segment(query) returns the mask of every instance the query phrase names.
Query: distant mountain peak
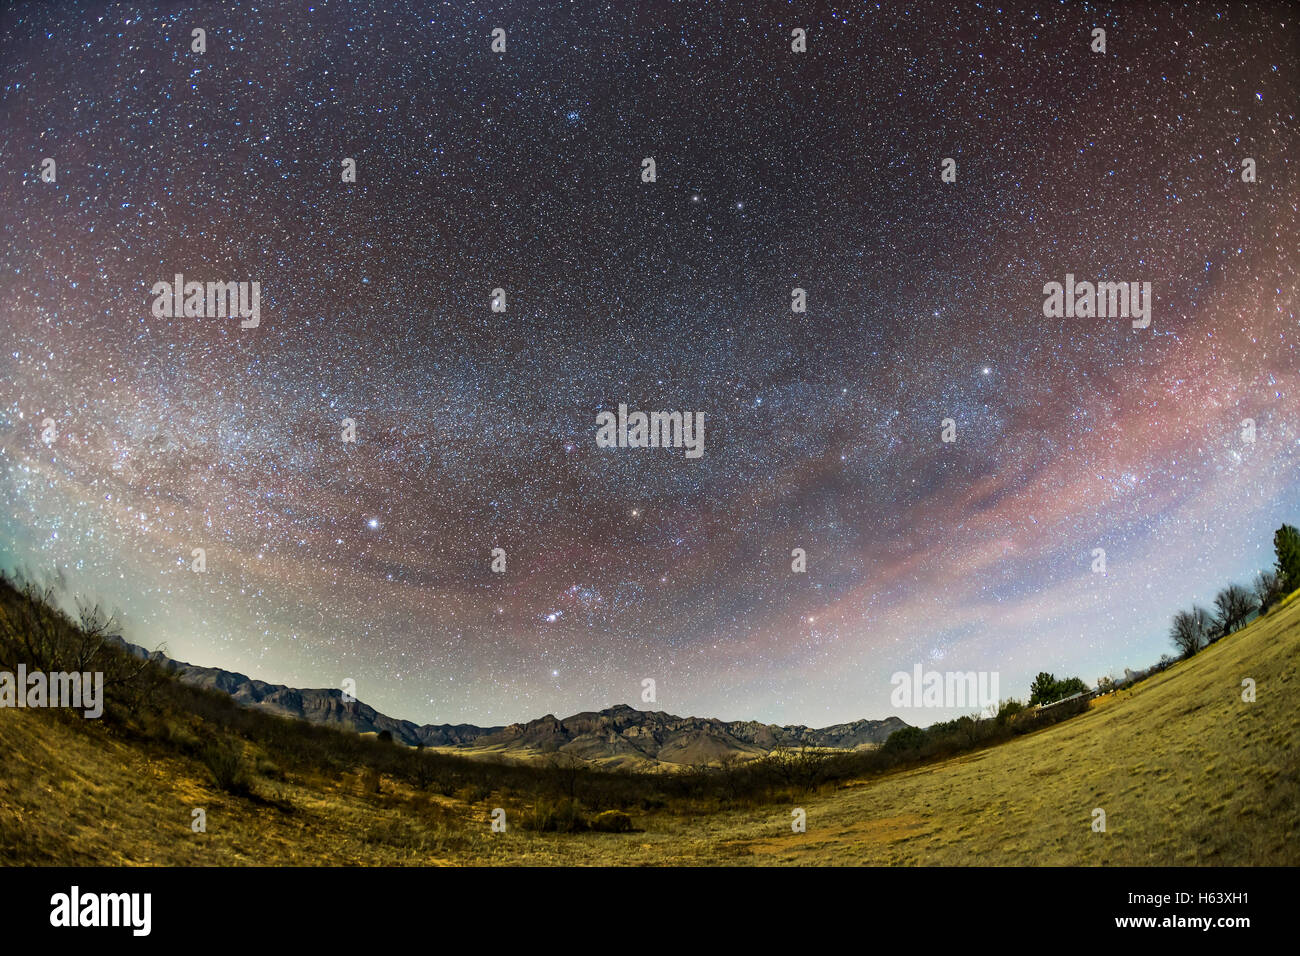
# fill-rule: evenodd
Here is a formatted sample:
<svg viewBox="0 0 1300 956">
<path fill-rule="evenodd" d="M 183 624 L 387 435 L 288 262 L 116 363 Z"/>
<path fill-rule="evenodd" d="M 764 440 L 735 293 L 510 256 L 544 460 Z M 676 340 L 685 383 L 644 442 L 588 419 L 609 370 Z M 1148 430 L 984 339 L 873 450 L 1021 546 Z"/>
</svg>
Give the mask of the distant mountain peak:
<svg viewBox="0 0 1300 956">
<path fill-rule="evenodd" d="M 263 682 L 236 672 L 189 664 L 116 638 L 108 638 L 134 656 L 151 660 L 186 684 L 222 691 L 243 706 L 361 733 L 390 732 L 395 740 L 411 746 L 450 747 L 514 754 L 521 757 L 565 753 L 609 765 L 692 765 L 715 762 L 729 757 L 754 758 L 779 747 L 808 747 L 848 749 L 879 745 L 894 731 L 908 725 L 896 716 L 877 721 L 860 720 L 819 729 L 799 725 L 783 726 L 752 721 L 723 721 L 712 718 L 681 717 L 661 711 L 643 711 L 625 703 L 616 703 L 603 710 L 582 712 L 562 719 L 552 714 L 507 726 L 483 727 L 467 724 L 420 725 L 386 716 L 359 700 L 345 701 L 339 688 L 301 689 Z"/>
</svg>

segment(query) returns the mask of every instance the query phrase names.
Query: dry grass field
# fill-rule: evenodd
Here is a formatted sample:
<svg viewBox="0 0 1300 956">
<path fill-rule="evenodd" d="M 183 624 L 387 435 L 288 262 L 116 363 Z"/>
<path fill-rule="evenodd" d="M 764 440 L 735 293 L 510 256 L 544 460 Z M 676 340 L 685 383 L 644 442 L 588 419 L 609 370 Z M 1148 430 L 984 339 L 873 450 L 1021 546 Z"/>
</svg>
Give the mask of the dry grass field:
<svg viewBox="0 0 1300 956">
<path fill-rule="evenodd" d="M 512 825 L 505 834 L 490 833 L 489 812 L 496 805 L 521 813 L 520 794 L 492 793 L 475 801 L 432 794 L 384 777 L 377 793 L 357 774 L 285 772 L 251 746 L 246 756 L 257 773 L 251 795 L 238 797 L 214 788 L 204 763 L 167 742 L 121 738 L 48 711 L 0 709 L 0 862 L 8 864 L 174 865 L 928 865 L 1297 864 L 1300 815 L 1300 600 L 1133 687 L 1094 702 L 1088 713 L 1000 745 L 929 765 L 839 786 L 798 799 L 807 816 L 807 832 L 791 832 L 791 803 L 703 813 L 672 805 L 632 815 L 635 833 L 536 833 Z M 1242 702 L 1242 679 L 1256 680 L 1257 702 Z M 206 833 L 191 831 L 193 808 L 206 811 Z M 1106 832 L 1092 830 L 1094 807 L 1106 811 Z"/>
</svg>

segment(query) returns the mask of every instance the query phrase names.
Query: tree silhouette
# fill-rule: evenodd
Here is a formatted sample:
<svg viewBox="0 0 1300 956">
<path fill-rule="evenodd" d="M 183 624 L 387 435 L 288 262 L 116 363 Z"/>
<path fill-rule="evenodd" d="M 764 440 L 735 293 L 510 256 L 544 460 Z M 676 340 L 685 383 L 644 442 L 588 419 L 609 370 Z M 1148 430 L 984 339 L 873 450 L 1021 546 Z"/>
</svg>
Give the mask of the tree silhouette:
<svg viewBox="0 0 1300 956">
<path fill-rule="evenodd" d="M 1294 527 L 1284 523 L 1275 533 L 1274 540 L 1276 559 L 1276 569 L 1287 594 L 1300 587 L 1300 532 Z"/>
<path fill-rule="evenodd" d="M 1281 577 L 1276 571 L 1269 569 L 1258 573 L 1254 585 L 1254 592 L 1261 614 L 1265 613 L 1286 594 Z"/>
<path fill-rule="evenodd" d="M 1220 591 L 1215 599 L 1216 612 L 1215 623 L 1218 636 L 1225 636 L 1241 627 L 1256 606 L 1255 598 L 1251 591 L 1239 584 L 1231 584 Z"/>
<path fill-rule="evenodd" d="M 1211 615 L 1203 608 L 1195 606 L 1189 611 L 1178 611 L 1173 618 L 1170 637 L 1172 641 L 1184 657 L 1191 657 L 1209 641 L 1214 625 Z"/>
</svg>

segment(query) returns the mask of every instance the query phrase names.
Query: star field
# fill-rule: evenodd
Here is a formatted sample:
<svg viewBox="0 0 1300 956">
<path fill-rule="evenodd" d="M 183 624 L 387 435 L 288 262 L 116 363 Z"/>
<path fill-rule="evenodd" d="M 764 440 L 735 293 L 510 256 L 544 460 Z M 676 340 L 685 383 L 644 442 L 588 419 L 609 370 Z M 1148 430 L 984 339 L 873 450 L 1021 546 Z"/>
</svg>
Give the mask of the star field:
<svg viewBox="0 0 1300 956">
<path fill-rule="evenodd" d="M 332 688 L 351 676 L 366 703 L 415 722 L 501 723 L 639 701 L 641 679 L 657 680 L 656 710 L 817 726 L 889 713 L 889 675 L 918 663 L 1001 672 L 1003 694 L 1023 697 L 1038 670 L 1096 678 L 1156 661 L 1173 611 L 1271 563 L 1271 530 L 1300 511 L 1296 303 L 1299 20 L 1286 6 L 975 4 L 958 15 L 946 7 L 751 3 L 694 9 L 681 6 L 271 3 L 155 6 L 17 4 L 0 13 L 0 317 L 0 564 L 65 574 L 71 587 L 122 607 L 128 639 L 269 681 Z M 706 451 L 596 447 L 595 417 L 618 406 L 703 411 Z M 261 283 L 261 323 L 151 315 L 149 287 L 173 276 Z M 1115 318 L 1044 318 L 1043 284 L 1065 277 L 1153 283 L 1151 327 Z M 791 549 L 807 550 L 808 573 L 791 572 Z M 1089 50 L 1092 28 L 1107 30 L 1107 53 Z M 808 52 L 791 52 L 792 28 L 807 30 Z M 807 312 L 791 312 L 792 288 L 807 289 Z M 1092 549 L 1106 549 L 1107 573 L 1091 573 Z M 1241 181 L 1243 158 L 1258 163 L 1258 182 Z M 206 52 L 191 51 L 192 28 L 206 29 Z M 191 571 L 192 548 L 205 549 L 207 572 Z M 493 28 L 507 30 L 505 53 L 490 50 Z M 343 158 L 356 160 L 356 183 L 340 180 Z M 941 181 L 942 159 L 956 160 L 956 182 Z"/>
</svg>

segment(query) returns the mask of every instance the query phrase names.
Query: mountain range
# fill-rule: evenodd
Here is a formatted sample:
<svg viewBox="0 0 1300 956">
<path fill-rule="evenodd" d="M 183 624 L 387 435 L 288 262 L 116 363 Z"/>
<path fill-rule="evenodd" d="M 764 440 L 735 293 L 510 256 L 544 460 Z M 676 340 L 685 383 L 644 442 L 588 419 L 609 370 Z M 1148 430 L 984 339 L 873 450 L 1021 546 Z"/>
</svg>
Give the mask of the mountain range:
<svg viewBox="0 0 1300 956">
<path fill-rule="evenodd" d="M 259 681 L 236 672 L 186 663 L 115 637 L 109 639 L 136 658 L 147 658 L 186 684 L 226 693 L 243 706 L 364 734 L 389 732 L 401 744 L 461 752 L 469 756 L 494 753 L 523 758 L 562 752 L 608 766 L 661 767 L 683 766 L 757 757 L 781 747 L 856 749 L 881 745 L 894 731 L 909 725 L 896 716 L 881 720 L 860 720 L 819 728 L 677 716 L 658 711 L 642 711 L 622 703 L 601 711 L 583 712 L 562 719 L 551 715 L 506 726 L 483 727 L 467 724 L 417 724 L 387 716 L 359 700 L 346 698 L 340 689 L 301 689 Z"/>
</svg>

